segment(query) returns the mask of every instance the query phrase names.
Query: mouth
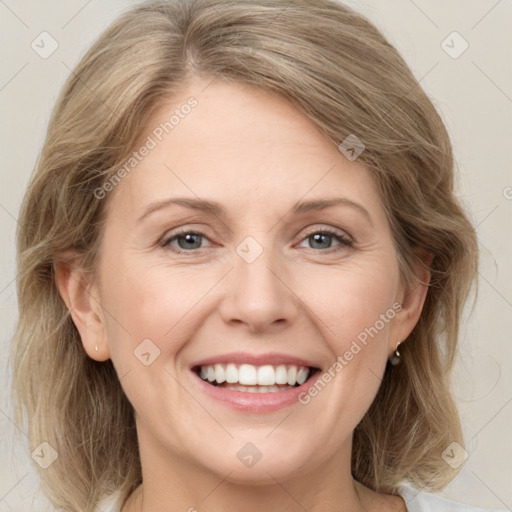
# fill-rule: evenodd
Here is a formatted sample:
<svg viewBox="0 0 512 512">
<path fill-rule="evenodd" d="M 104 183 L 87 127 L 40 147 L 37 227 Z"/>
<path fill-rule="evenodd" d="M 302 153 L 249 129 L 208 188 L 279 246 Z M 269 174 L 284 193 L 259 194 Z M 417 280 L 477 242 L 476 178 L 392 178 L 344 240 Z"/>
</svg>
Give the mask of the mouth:
<svg viewBox="0 0 512 512">
<path fill-rule="evenodd" d="M 222 388 L 245 393 L 274 393 L 300 387 L 321 370 L 319 368 L 290 364 L 268 365 L 260 365 L 229 363 L 218 363 L 210 365 L 198 365 L 191 369 L 205 382 L 214 387 Z"/>
</svg>

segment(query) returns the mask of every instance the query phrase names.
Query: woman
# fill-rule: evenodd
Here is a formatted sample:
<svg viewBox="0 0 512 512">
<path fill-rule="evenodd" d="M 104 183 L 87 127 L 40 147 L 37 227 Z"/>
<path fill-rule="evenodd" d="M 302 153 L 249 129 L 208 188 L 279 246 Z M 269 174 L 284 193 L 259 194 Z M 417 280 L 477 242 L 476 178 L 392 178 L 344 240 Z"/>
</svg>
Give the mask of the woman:
<svg viewBox="0 0 512 512">
<path fill-rule="evenodd" d="M 447 379 L 455 358 L 461 311 L 475 276 L 477 245 L 474 231 L 453 192 L 453 162 L 450 141 L 440 117 L 398 53 L 365 18 L 335 1 L 269 0 L 172 0 L 143 3 L 122 16 L 102 35 L 73 71 L 55 107 L 42 153 L 21 210 L 19 236 L 19 322 L 13 349 L 14 386 L 19 413 L 26 407 L 32 446 L 40 446 L 42 487 L 55 505 L 71 511 L 153 512 L 187 510 L 373 511 L 480 510 L 432 495 L 454 477 L 465 452 L 458 418 Z"/>
</svg>

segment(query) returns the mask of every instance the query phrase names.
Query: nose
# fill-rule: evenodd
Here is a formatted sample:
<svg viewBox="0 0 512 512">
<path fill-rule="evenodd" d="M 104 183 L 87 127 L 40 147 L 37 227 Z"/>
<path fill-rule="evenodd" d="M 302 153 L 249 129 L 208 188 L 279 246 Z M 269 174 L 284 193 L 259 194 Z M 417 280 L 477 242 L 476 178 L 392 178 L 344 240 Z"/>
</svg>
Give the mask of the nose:
<svg viewBox="0 0 512 512">
<path fill-rule="evenodd" d="M 270 249 L 265 249 L 257 259 L 249 263 L 236 253 L 234 257 L 234 267 L 227 277 L 226 292 L 219 307 L 222 319 L 228 324 L 243 326 L 252 333 L 270 333 L 279 331 L 293 323 L 298 314 L 299 299 L 290 286 L 290 274 Z"/>
</svg>

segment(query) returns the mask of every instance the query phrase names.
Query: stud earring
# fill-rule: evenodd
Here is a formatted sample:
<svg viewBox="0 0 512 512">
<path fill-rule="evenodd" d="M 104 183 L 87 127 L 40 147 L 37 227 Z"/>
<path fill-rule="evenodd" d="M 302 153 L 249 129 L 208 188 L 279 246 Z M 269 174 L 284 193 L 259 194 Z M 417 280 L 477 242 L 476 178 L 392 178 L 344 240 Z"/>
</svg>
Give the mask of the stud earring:
<svg viewBox="0 0 512 512">
<path fill-rule="evenodd" d="M 401 343 L 400 341 L 397 345 L 395 350 L 393 354 L 389 359 L 390 364 L 394 366 L 398 365 L 401 361 L 401 355 L 398 349 L 398 348 Z"/>
<path fill-rule="evenodd" d="M 99 348 L 97 344 L 95 347 L 95 351 L 98 352 L 99 350 Z"/>
</svg>

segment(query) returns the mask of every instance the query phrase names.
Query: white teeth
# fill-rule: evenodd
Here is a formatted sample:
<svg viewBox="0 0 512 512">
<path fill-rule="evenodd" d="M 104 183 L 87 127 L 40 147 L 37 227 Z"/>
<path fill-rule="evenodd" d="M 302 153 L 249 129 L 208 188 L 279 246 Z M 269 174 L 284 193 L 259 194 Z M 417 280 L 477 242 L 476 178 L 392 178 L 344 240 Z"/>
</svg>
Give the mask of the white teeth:
<svg viewBox="0 0 512 512">
<path fill-rule="evenodd" d="M 238 369 L 234 364 L 228 364 L 226 367 L 225 378 L 227 383 L 238 383 L 239 374 Z"/>
<path fill-rule="evenodd" d="M 303 368 L 300 368 L 297 374 L 297 381 L 301 386 L 307 379 L 308 375 L 308 371 L 307 369 L 302 367 Z"/>
<path fill-rule="evenodd" d="M 220 384 L 226 380 L 224 367 L 220 364 L 216 364 L 215 367 L 215 378 L 216 382 Z"/>
<path fill-rule="evenodd" d="M 282 364 L 277 366 L 269 365 L 256 366 L 249 364 L 218 363 L 213 365 L 201 366 L 199 374 L 202 379 L 211 383 L 215 382 L 229 388 L 243 391 L 264 393 L 281 391 L 285 387 L 277 387 L 286 385 L 294 387 L 297 384 L 301 385 L 308 379 L 311 370 L 308 367 Z"/>
<path fill-rule="evenodd" d="M 297 368 L 294 366 L 293 366 L 289 368 L 287 374 L 287 381 L 288 385 L 293 385 L 296 383 L 297 379 L 296 380 L 297 374 Z"/>
<path fill-rule="evenodd" d="M 285 365 L 280 365 L 276 367 L 275 376 L 275 383 L 278 384 L 287 384 L 288 382 L 288 373 Z"/>
<path fill-rule="evenodd" d="M 275 385 L 273 386 L 246 386 L 239 384 L 225 384 L 223 387 L 227 389 L 241 392 L 256 393 L 270 393 L 279 392 L 288 389 L 292 389 L 293 386 L 284 385 L 280 386 Z"/>
<path fill-rule="evenodd" d="M 255 366 L 247 364 L 242 364 L 239 368 L 239 383 L 243 385 L 254 385 L 258 384 L 257 379 L 257 370 Z"/>
<path fill-rule="evenodd" d="M 266 365 L 258 368 L 257 371 L 257 384 L 261 386 L 269 386 L 275 384 L 275 373 L 274 368 L 270 365 Z"/>
</svg>

